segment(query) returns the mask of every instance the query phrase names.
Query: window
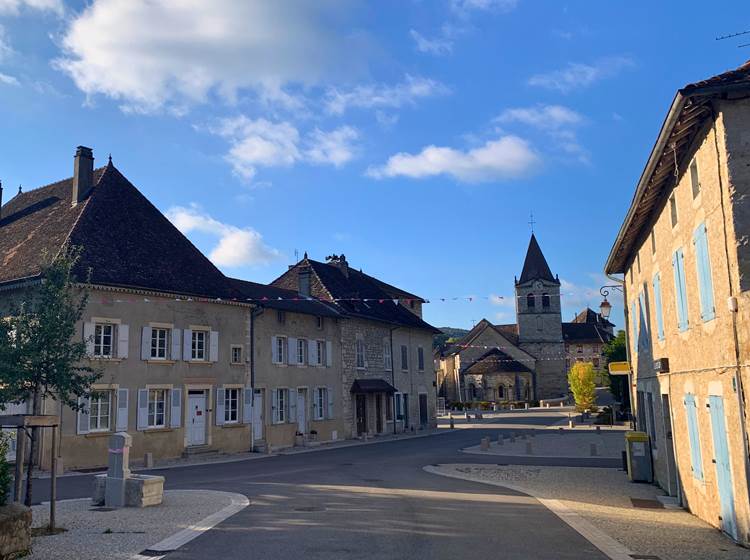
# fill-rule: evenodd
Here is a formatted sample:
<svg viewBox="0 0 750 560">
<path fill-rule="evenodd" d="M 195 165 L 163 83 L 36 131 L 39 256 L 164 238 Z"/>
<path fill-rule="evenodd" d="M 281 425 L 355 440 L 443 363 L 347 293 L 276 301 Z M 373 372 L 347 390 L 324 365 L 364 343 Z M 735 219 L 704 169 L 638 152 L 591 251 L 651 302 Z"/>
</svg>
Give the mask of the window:
<svg viewBox="0 0 750 560">
<path fill-rule="evenodd" d="M 102 432 L 111 430 L 111 417 L 112 391 L 99 391 L 91 393 L 90 403 L 89 420 L 90 424 L 89 431 L 94 432 Z"/>
<path fill-rule="evenodd" d="M 151 347 L 150 358 L 154 360 L 165 360 L 167 357 L 167 350 L 168 330 L 165 328 L 152 328 L 151 333 Z"/>
<path fill-rule="evenodd" d="M 505 398 L 505 387 L 501 385 L 497 387 L 497 390 L 498 400 L 504 400 Z"/>
<path fill-rule="evenodd" d="M 709 321 L 715 318 L 715 310 L 713 300 L 713 290 L 710 259 L 708 248 L 707 235 L 707 230 L 705 224 L 701 224 L 694 232 L 693 240 L 696 254 L 696 262 L 698 281 L 700 299 L 701 319 L 704 321 Z"/>
<path fill-rule="evenodd" d="M 689 436 L 691 463 L 691 468 L 694 478 L 703 481 L 702 459 L 697 417 L 697 408 L 694 394 L 687 393 L 685 396 L 684 402 L 685 406 Z"/>
<path fill-rule="evenodd" d="M 316 401 L 315 412 L 315 420 L 321 420 L 325 418 L 325 412 L 327 408 L 328 401 L 327 394 L 327 389 L 322 387 L 316 389 L 315 397 Z"/>
<path fill-rule="evenodd" d="M 207 331 L 199 330 L 193 330 L 191 337 L 191 359 L 195 361 L 206 361 L 207 357 L 206 347 Z"/>
<path fill-rule="evenodd" d="M 323 366 L 326 362 L 326 345 L 325 341 L 320 341 L 316 341 L 317 352 L 316 353 L 316 365 Z"/>
<path fill-rule="evenodd" d="M 652 256 L 656 254 L 656 247 L 655 234 L 654 230 L 652 230 L 650 235 Z"/>
<path fill-rule="evenodd" d="M 578 354 L 582 354 L 583 352 L 583 345 L 579 344 L 578 346 L 577 344 L 577 352 Z"/>
<path fill-rule="evenodd" d="M 356 341 L 356 368 L 365 368 L 365 345 L 362 339 L 358 338 Z"/>
<path fill-rule="evenodd" d="M 683 331 L 687 330 L 689 323 L 684 264 L 684 255 L 682 249 L 678 249 L 673 255 L 673 266 L 675 289 L 676 306 L 679 330 Z"/>
<path fill-rule="evenodd" d="M 401 345 L 401 369 L 404 370 L 408 370 L 409 365 L 408 362 L 408 349 L 406 345 Z"/>
<path fill-rule="evenodd" d="M 276 337 L 276 340 L 274 352 L 274 362 L 278 364 L 284 364 L 286 361 L 286 337 Z"/>
<path fill-rule="evenodd" d="M 700 194 L 701 188 L 698 171 L 697 163 L 695 159 L 693 159 L 689 167 L 691 184 L 692 194 L 694 199 Z"/>
<path fill-rule="evenodd" d="M 653 279 L 654 301 L 655 312 L 657 327 L 657 335 L 660 340 L 664 340 L 664 333 L 662 309 L 660 279 L 660 274 L 656 273 Z"/>
<path fill-rule="evenodd" d="M 148 428 L 164 428 L 166 425 L 166 389 L 149 389 L 148 404 Z"/>
<path fill-rule="evenodd" d="M 424 371 L 425 366 L 424 365 L 424 351 L 423 347 L 418 347 L 418 370 L 420 371 Z"/>
<path fill-rule="evenodd" d="M 392 358 L 391 345 L 389 339 L 385 338 L 383 341 L 383 355 L 384 369 L 388 371 L 392 370 Z"/>
<path fill-rule="evenodd" d="M 307 363 L 307 355 L 308 343 L 306 339 L 301 339 L 297 339 L 297 364 L 303 364 Z"/>
<path fill-rule="evenodd" d="M 645 298 L 645 291 L 641 290 L 639 294 L 640 323 L 639 328 L 641 340 L 639 340 L 639 344 L 642 344 L 644 348 L 649 348 L 651 345 L 649 330 L 649 326 L 650 322 L 647 314 L 647 310 Z"/>
<path fill-rule="evenodd" d="M 281 310 L 278 310 L 277 313 L 277 322 L 281 324 L 285 324 L 285 320 L 286 316 L 285 317 L 285 312 Z"/>
<path fill-rule="evenodd" d="M 236 364 L 241 364 L 243 361 L 242 357 L 243 349 L 241 345 L 233 345 L 231 348 L 231 363 Z"/>
<path fill-rule="evenodd" d="M 324 318 L 320 316 L 316 317 L 316 322 L 318 330 L 322 330 L 324 326 Z"/>
<path fill-rule="evenodd" d="M 550 298 L 549 294 L 543 292 L 542 297 L 542 307 L 545 308 L 549 308 L 550 306 Z"/>
<path fill-rule="evenodd" d="M 94 356 L 101 358 L 113 358 L 113 347 L 114 325 L 110 324 L 96 324 L 94 331 Z"/>
<path fill-rule="evenodd" d="M 657 437 L 655 423 L 655 411 L 653 399 L 653 395 L 650 391 L 646 394 L 647 402 L 648 432 L 650 436 L 652 448 L 657 449 Z"/>
<path fill-rule="evenodd" d="M 299 293 L 304 296 L 310 296 L 311 292 L 311 274 L 309 270 L 301 270 L 299 273 Z"/>
<path fill-rule="evenodd" d="M 390 396 L 386 396 L 385 400 L 386 402 L 386 421 L 388 421 L 389 422 L 393 420 L 393 398 Z"/>
<path fill-rule="evenodd" d="M 678 222 L 678 218 L 676 201 L 674 192 L 669 198 L 670 213 L 671 221 L 672 228 L 676 226 Z"/>
<path fill-rule="evenodd" d="M 240 388 L 226 388 L 224 391 L 224 424 L 238 422 L 239 404 L 239 400 Z"/>
<path fill-rule="evenodd" d="M 287 413 L 288 409 L 288 389 L 276 389 L 274 392 L 275 400 L 273 414 L 275 423 L 283 423 L 287 421 L 288 415 Z"/>
<path fill-rule="evenodd" d="M 395 394 L 396 415 L 396 419 L 399 420 L 403 419 L 402 402 L 402 394 L 398 393 Z"/>
<path fill-rule="evenodd" d="M 526 300 L 527 298 L 527 307 L 530 308 L 534 308 L 535 306 L 535 298 L 534 294 L 528 294 Z"/>
</svg>

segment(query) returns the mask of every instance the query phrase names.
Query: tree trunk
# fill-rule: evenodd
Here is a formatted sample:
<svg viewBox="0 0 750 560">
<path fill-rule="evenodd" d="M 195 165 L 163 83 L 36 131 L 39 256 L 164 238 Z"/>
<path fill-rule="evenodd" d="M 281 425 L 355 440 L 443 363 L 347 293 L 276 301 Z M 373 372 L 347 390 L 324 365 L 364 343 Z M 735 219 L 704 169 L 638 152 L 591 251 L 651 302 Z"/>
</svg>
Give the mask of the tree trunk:
<svg viewBox="0 0 750 560">
<path fill-rule="evenodd" d="M 24 502 L 27 507 L 31 507 L 32 503 L 32 491 L 33 481 L 32 474 L 34 461 L 36 453 L 36 446 L 38 438 L 38 427 L 33 427 L 31 433 L 31 442 L 29 454 L 29 459 L 27 467 L 26 487 L 25 498 Z M 32 415 L 40 415 L 41 401 L 38 390 L 34 391 L 33 408 Z"/>
</svg>

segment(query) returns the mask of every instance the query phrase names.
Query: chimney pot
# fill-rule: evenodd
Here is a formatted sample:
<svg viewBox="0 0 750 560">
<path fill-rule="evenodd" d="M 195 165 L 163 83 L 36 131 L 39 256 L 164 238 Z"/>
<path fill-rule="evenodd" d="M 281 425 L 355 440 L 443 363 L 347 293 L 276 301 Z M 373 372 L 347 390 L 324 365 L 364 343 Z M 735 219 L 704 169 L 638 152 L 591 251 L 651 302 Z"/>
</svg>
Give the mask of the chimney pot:
<svg viewBox="0 0 750 560">
<path fill-rule="evenodd" d="M 74 170 L 72 192 L 72 205 L 75 206 L 84 200 L 93 186 L 93 169 L 94 159 L 92 149 L 84 146 L 78 146 L 74 158 Z"/>
</svg>

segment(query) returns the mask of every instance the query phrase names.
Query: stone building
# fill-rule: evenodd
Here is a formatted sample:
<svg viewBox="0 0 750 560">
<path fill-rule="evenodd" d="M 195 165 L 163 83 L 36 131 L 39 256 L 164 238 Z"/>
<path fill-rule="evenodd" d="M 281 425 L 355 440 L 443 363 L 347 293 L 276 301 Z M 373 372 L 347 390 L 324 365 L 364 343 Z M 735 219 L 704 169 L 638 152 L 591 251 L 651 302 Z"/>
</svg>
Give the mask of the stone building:
<svg viewBox="0 0 750 560">
<path fill-rule="evenodd" d="M 635 195 L 604 268 L 608 274 L 623 274 L 628 342 L 638 428 L 649 434 L 657 484 L 700 517 L 745 545 L 750 544 L 750 521 L 747 393 L 750 358 L 750 232 L 750 135 L 750 62 L 737 69 L 681 88 L 676 94 L 635 191 Z"/>
<path fill-rule="evenodd" d="M 606 345 L 614 336 L 613 330 L 614 325 L 599 314 L 587 307 L 576 316 L 572 322 L 563 324 L 563 339 L 565 343 L 566 370 L 570 369 L 571 365 L 576 362 L 588 362 L 592 364 L 595 370 L 600 376 L 600 380 L 604 380 L 604 375 L 607 370 L 607 362 L 603 353 Z"/>
</svg>

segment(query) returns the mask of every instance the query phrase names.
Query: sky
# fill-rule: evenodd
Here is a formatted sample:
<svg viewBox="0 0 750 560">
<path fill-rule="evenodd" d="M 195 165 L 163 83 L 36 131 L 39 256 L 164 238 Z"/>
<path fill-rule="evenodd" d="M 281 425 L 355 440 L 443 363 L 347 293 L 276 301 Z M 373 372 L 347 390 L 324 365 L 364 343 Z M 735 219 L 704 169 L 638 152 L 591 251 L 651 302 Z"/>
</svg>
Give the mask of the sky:
<svg viewBox="0 0 750 560">
<path fill-rule="evenodd" d="M 115 165 L 226 274 L 259 282 L 273 281 L 305 252 L 321 262 L 330 254 L 346 254 L 349 265 L 430 300 L 423 313 L 433 325 L 469 328 L 483 317 L 498 323 L 514 321 L 514 277 L 520 275 L 533 217 L 534 231 L 552 270 L 561 280 L 564 321 L 587 305 L 598 309 L 604 264 L 676 89 L 737 66 L 750 56 L 750 35 L 716 41 L 716 37 L 750 29 L 746 2 L 721 2 L 722 10 L 706 10 L 703 2 L 488 0 L 292 1 L 202 0 L 0 0 L 0 175 L 7 200 L 21 184 L 26 191 L 72 175 L 72 157 L 78 144 L 92 147 L 98 166 L 111 154 Z M 612 318 L 622 325 L 622 303 L 615 294 Z"/>
</svg>

